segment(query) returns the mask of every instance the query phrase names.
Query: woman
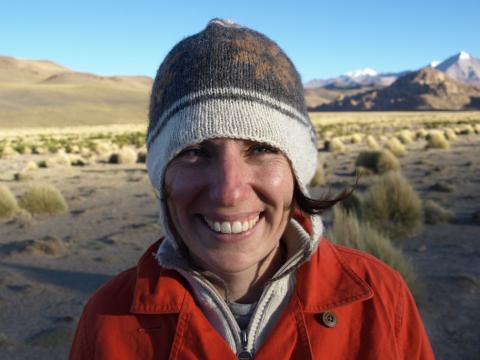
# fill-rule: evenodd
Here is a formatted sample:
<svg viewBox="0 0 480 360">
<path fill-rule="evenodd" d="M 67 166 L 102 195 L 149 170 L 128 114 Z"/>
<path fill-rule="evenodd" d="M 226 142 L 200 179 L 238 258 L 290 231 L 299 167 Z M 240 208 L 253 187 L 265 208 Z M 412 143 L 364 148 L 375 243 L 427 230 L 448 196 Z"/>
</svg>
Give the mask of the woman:
<svg viewBox="0 0 480 360">
<path fill-rule="evenodd" d="M 309 200 L 307 186 L 315 171 L 317 155 L 315 131 L 306 111 L 301 80 L 291 61 L 277 45 L 262 34 L 221 19 L 214 19 L 199 33 L 183 40 L 171 50 L 159 69 L 152 90 L 147 139 L 148 153 L 147 166 L 150 179 L 159 196 L 160 220 L 165 237 L 148 249 L 136 267 L 120 274 L 96 292 L 86 306 L 80 320 L 70 355 L 72 359 L 307 359 L 433 359 L 429 342 L 414 302 L 400 275 L 369 255 L 332 244 L 322 237 L 322 221 L 316 213 L 337 201 Z"/>
</svg>

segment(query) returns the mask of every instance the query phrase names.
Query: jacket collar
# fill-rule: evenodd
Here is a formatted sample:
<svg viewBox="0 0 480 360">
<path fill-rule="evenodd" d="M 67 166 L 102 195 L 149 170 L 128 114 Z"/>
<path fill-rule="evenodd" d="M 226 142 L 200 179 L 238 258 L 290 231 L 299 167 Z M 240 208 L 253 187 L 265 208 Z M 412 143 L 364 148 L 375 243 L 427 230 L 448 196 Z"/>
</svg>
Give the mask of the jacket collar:
<svg viewBox="0 0 480 360">
<path fill-rule="evenodd" d="M 298 271 L 295 291 L 301 302 L 304 311 L 316 313 L 321 312 L 351 303 L 366 300 L 373 297 L 373 291 L 367 283 L 359 277 L 349 265 L 340 252 L 327 239 L 322 239 L 318 248 L 314 253 L 310 260 L 301 265 Z M 180 274 L 176 271 L 163 268 L 159 265 L 155 256 L 162 239 L 152 245 L 140 259 L 137 266 L 137 275 L 131 309 L 132 313 L 156 314 L 169 313 L 179 313 L 187 294 L 187 284 Z M 302 217 L 300 213 L 295 213 L 294 217 L 308 232 L 312 233 L 312 226 L 309 217 Z"/>
</svg>

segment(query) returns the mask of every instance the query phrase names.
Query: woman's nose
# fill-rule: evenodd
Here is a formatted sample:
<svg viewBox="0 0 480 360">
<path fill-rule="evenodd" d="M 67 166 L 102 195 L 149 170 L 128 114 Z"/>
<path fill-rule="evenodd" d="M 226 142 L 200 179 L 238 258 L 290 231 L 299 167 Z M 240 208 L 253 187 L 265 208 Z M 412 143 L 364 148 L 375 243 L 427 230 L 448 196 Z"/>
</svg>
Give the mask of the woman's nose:
<svg viewBox="0 0 480 360">
<path fill-rule="evenodd" d="M 245 199 L 249 191 L 249 178 L 250 180 L 249 168 L 242 156 L 231 149 L 222 152 L 215 162 L 215 171 L 211 174 L 212 178 L 210 184 L 210 193 L 211 199 L 221 206 L 233 206 Z"/>
</svg>

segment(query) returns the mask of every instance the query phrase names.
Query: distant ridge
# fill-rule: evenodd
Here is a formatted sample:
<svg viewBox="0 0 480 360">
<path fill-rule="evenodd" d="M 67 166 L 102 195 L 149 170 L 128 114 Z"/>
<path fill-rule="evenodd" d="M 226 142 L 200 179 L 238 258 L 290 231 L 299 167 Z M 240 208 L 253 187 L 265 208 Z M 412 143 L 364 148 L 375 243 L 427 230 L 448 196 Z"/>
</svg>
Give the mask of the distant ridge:
<svg viewBox="0 0 480 360">
<path fill-rule="evenodd" d="M 40 127 L 44 126 L 63 127 L 82 125 L 147 124 L 148 103 L 149 95 L 153 80 L 146 76 L 103 76 L 87 73 L 77 72 L 48 60 L 26 60 L 5 56 L 0 56 L 0 128 L 17 127 Z"/>
<path fill-rule="evenodd" d="M 480 109 L 480 90 L 476 88 L 459 82 L 451 78 L 443 72 L 429 66 L 400 77 L 388 87 L 369 91 L 352 96 L 343 97 L 333 102 L 310 109 L 316 111 L 362 111 L 373 110 L 377 111 L 404 110 L 469 110 Z"/>
</svg>

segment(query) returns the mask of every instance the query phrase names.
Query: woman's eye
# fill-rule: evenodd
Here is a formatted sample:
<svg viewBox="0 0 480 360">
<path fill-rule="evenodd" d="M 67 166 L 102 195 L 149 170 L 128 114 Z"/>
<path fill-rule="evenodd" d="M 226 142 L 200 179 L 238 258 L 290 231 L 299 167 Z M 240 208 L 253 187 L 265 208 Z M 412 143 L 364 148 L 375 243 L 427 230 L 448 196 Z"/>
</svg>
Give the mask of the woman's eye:
<svg viewBox="0 0 480 360">
<path fill-rule="evenodd" d="M 207 155 L 206 151 L 204 149 L 200 148 L 188 148 L 184 150 L 179 154 L 179 157 L 188 158 L 192 159 L 193 158 L 203 157 Z"/>
<path fill-rule="evenodd" d="M 277 149 L 272 147 L 272 146 L 261 144 L 263 145 L 257 145 L 253 146 L 250 148 L 250 152 L 254 154 L 261 154 L 278 153 L 278 151 Z"/>
</svg>

